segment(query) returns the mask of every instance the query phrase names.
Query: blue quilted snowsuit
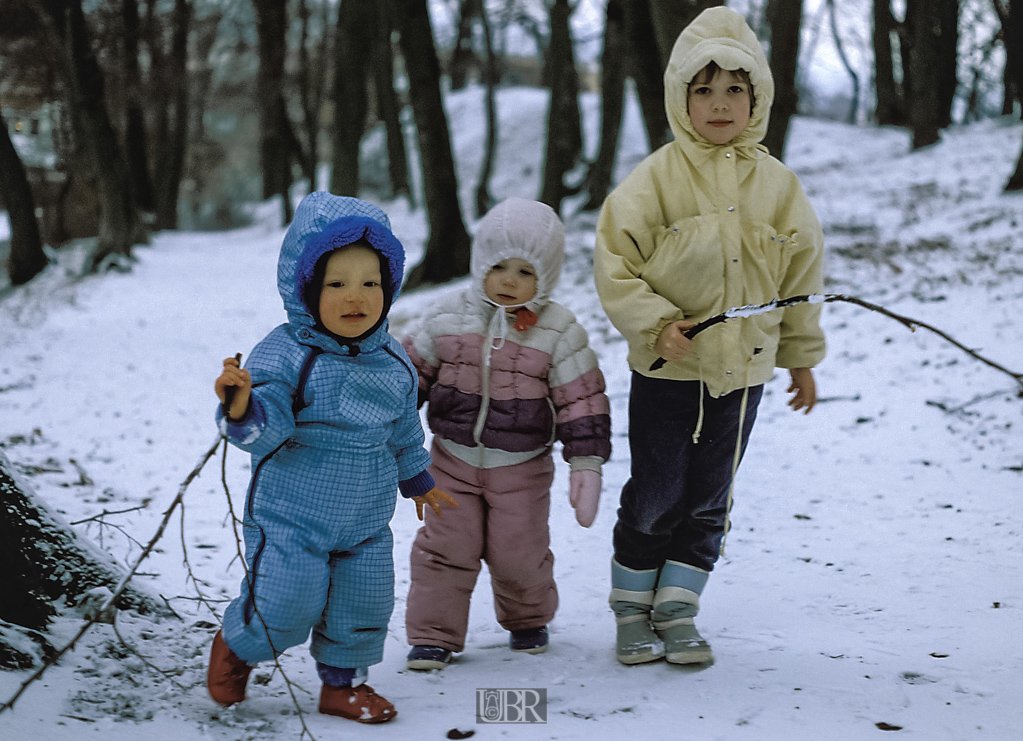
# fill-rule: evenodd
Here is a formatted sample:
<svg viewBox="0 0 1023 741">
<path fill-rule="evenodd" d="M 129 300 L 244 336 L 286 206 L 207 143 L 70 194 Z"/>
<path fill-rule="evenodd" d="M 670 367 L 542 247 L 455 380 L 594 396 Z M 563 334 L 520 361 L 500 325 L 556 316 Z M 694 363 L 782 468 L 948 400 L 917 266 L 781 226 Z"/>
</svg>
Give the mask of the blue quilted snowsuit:
<svg viewBox="0 0 1023 741">
<path fill-rule="evenodd" d="M 384 257 L 385 314 L 400 285 L 405 255 L 382 210 L 360 200 L 316 191 L 303 200 L 284 239 L 278 265 L 278 286 L 288 317 L 253 349 L 245 364 L 254 384 L 246 417 L 229 423 L 218 411 L 218 422 L 232 443 L 252 455 L 252 473 L 244 514 L 245 556 L 249 574 L 224 616 L 223 635 L 229 649 L 252 666 L 306 640 L 312 630 L 311 652 L 322 674 L 332 668 L 359 669 L 381 662 L 386 630 L 393 607 L 392 517 L 398 488 L 405 497 L 422 495 L 434 486 L 417 408 L 416 375 L 402 346 L 388 334 L 385 317 L 366 337 L 347 340 L 326 331 L 306 304 L 305 291 L 319 258 L 335 249 L 363 238 Z"/>
</svg>

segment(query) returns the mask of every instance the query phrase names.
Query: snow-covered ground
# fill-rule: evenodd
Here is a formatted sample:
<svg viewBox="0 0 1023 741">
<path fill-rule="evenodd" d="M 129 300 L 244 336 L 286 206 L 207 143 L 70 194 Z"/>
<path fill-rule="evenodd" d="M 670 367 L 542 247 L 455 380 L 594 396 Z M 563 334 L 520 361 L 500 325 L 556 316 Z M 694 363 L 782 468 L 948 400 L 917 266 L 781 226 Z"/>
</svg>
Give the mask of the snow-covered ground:
<svg viewBox="0 0 1023 741">
<path fill-rule="evenodd" d="M 394 522 L 398 598 L 383 663 L 371 669 L 370 682 L 400 709 L 394 723 L 370 728 L 315 713 L 318 682 L 306 650 L 295 648 L 282 660 L 313 738 L 442 739 L 453 729 L 475 732 L 475 738 L 708 740 L 875 739 L 886 734 L 929 741 L 1010 741 L 1023 737 L 1023 399 L 1015 381 L 922 329 L 913 334 L 891 319 L 849 304 L 829 303 L 823 311 L 830 352 L 817 373 L 822 402 L 809 417 L 788 412 L 782 374 L 769 385 L 747 458 L 740 470 L 728 547 L 705 592 L 699 623 L 717 657 L 709 667 L 621 666 L 613 659 L 613 620 L 606 601 L 617 494 L 628 475 L 626 347 L 596 303 L 590 271 L 595 213 L 576 214 L 569 203 L 567 258 L 558 296 L 587 326 L 609 384 L 615 437 L 601 512 L 591 530 L 577 527 L 567 500 L 567 466 L 558 465 L 551 522 L 561 603 L 546 655 L 513 655 L 494 617 L 485 571 L 474 597 L 467 651 L 442 673 L 407 672 L 403 621 L 410 544 L 417 527 L 413 505 L 401 501 Z M 248 350 L 284 317 L 275 288 L 275 263 L 283 231 L 266 218 L 232 233 L 158 233 L 132 271 L 71 280 L 77 268 L 74 249 L 34 282 L 0 299 L 0 447 L 43 498 L 72 523 L 125 509 L 75 526 L 123 561 L 134 561 L 185 477 L 214 440 L 212 383 L 223 357 Z M 796 119 L 788 156 L 821 216 L 828 238 L 828 291 L 853 295 L 934 325 L 1012 371 L 1023 372 L 1023 196 L 1000 194 L 1019 150 L 1023 127 L 1007 118 L 949 130 L 936 148 L 910 155 L 907 133 Z M 282 678 L 258 668 L 245 703 L 224 711 L 205 694 L 205 661 L 216 618 L 199 605 L 183 564 L 185 554 L 207 598 L 229 600 L 241 577 L 217 460 L 210 463 L 185 496 L 183 534 L 176 518 L 137 580 L 168 599 L 182 620 L 153 621 L 122 613 L 117 624 L 124 639 L 169 677 L 152 672 L 104 626 L 96 626 L 79 646 L 0 717 L 0 737 L 7 739 L 298 739 L 304 729 Z M 539 188 L 546 98 L 534 90 L 500 91 L 501 139 L 493 194 L 534 197 Z M 546 687 L 549 704 L 547 725 L 476 725 L 477 688 Z M 481 90 L 471 89 L 448 100 L 466 205 L 471 202 L 482 141 Z M 398 202 L 384 203 L 414 265 L 426 236 L 425 215 Z M 619 178 L 645 155 L 645 138 L 634 106 L 627 114 Z M 442 287 L 401 297 L 391 315 L 395 329 L 429 303 Z M 232 449 L 225 464 L 236 502 L 248 478 L 247 457 Z M 80 619 L 69 613 L 52 627 L 58 645 L 76 629 Z M 27 674 L 2 672 L 0 700 L 12 696 Z M 585 98 L 592 149 L 596 101 Z"/>
</svg>

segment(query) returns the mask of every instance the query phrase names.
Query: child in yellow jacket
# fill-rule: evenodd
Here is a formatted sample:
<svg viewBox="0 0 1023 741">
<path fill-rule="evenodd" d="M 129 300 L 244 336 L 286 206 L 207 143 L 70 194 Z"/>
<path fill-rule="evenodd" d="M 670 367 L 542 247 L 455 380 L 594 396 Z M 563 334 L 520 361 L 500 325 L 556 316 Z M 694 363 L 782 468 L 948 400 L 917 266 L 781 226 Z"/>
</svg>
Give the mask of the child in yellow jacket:
<svg viewBox="0 0 1023 741">
<path fill-rule="evenodd" d="M 702 590 L 718 557 L 728 525 L 732 482 L 756 416 L 763 388 L 776 366 L 790 369 L 791 408 L 810 412 L 817 400 L 812 368 L 824 358 L 825 342 L 819 323 L 820 306 L 806 304 L 718 324 L 691 340 L 683 333 L 700 321 L 730 308 L 822 291 L 822 229 L 795 175 L 758 144 L 766 133 L 774 89 L 768 63 L 757 38 L 739 14 L 720 6 L 702 12 L 677 38 L 664 76 L 666 107 L 675 140 L 649 155 L 607 198 L 599 217 L 594 263 L 596 287 L 604 309 L 629 346 L 631 479 L 624 486 L 614 536 L 611 603 L 618 626 L 616 657 L 626 665 L 665 658 L 672 663 L 700 663 L 712 659 L 710 648 L 693 624 Z M 667 361 L 660 369 L 651 369 L 659 357 Z"/>
</svg>

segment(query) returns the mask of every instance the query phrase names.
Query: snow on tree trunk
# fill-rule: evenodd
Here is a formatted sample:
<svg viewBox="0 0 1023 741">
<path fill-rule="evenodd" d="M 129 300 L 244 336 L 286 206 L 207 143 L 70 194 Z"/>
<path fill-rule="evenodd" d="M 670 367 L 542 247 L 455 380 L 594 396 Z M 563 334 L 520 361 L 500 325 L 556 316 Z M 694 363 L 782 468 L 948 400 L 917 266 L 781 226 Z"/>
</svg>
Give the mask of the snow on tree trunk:
<svg viewBox="0 0 1023 741">
<path fill-rule="evenodd" d="M 19 476 L 9 459 L 0 451 L 0 596 L 0 621 L 34 631 L 43 631 L 62 605 L 77 605 L 91 590 L 103 587 L 113 590 L 123 577 L 123 570 L 109 555 L 75 533 L 68 524 L 47 506 L 24 479 Z M 118 609 L 129 609 L 145 614 L 170 614 L 169 610 L 154 596 L 128 586 L 115 604 Z M 0 624 L 0 659 L 14 649 L 8 627 Z"/>
</svg>

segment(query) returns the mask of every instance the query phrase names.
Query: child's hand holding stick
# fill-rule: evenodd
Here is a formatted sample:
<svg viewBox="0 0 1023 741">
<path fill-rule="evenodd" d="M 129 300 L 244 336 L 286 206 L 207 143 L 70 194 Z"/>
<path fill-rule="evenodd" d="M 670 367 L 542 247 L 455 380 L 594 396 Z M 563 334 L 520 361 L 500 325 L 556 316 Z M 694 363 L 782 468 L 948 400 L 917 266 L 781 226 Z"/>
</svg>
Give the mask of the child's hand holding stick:
<svg viewBox="0 0 1023 741">
<path fill-rule="evenodd" d="M 658 359 L 650 366 L 650 371 L 655 371 L 662 367 L 667 361 L 676 361 L 681 359 L 692 350 L 692 339 L 703 327 L 686 320 L 680 320 L 668 325 L 662 330 L 655 344 L 655 349 L 659 355 Z"/>
<path fill-rule="evenodd" d="M 216 379 L 215 388 L 217 396 L 221 402 L 224 416 L 231 420 L 238 420 L 245 416 L 248 409 L 252 386 L 251 377 L 248 371 L 240 367 L 242 354 L 238 353 L 235 357 L 223 360 L 223 373 Z"/>
</svg>

